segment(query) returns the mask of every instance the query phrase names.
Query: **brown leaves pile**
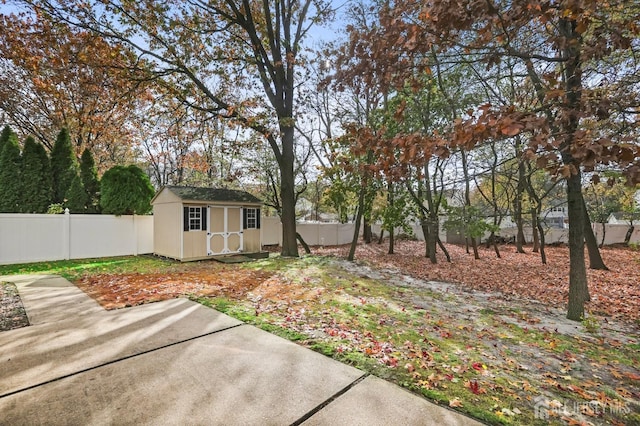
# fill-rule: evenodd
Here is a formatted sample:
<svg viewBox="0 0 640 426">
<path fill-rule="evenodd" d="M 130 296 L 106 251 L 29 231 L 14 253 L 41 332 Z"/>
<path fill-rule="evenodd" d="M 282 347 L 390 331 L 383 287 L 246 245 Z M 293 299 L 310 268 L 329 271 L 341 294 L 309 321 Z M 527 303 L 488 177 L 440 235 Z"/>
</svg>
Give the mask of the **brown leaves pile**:
<svg viewBox="0 0 640 426">
<path fill-rule="evenodd" d="M 475 261 L 472 255 L 466 254 L 464 247 L 446 245 L 452 257 L 452 263 L 447 263 L 442 253 L 438 253 L 438 264 L 432 265 L 424 255 L 424 242 L 401 241 L 396 243 L 394 256 L 386 254 L 388 246 L 375 244 L 360 245 L 356 252 L 356 259 L 370 263 L 374 267 L 397 269 L 402 273 L 425 280 L 459 283 L 466 289 L 500 293 L 506 297 L 534 300 L 556 307 L 564 307 L 568 301 L 569 256 L 568 247 L 546 247 L 548 264 L 543 266 L 537 253 L 532 253 L 530 246 L 525 254 L 516 254 L 514 245 L 501 246 L 502 259 L 497 259 L 492 249 L 479 248 L 481 259 Z M 631 322 L 640 321 L 640 252 L 627 248 L 614 248 L 606 247 L 600 250 L 609 271 L 588 270 L 589 288 L 592 300 L 587 305 L 587 310 L 593 314 L 607 316 L 620 321 Z M 315 253 L 346 257 L 348 246 L 320 248 Z"/>
<path fill-rule="evenodd" d="M 74 283 L 87 294 L 95 299 L 106 309 L 114 309 L 181 297 L 194 296 L 223 296 L 234 300 L 244 299 L 247 293 L 252 291 L 272 276 L 273 272 L 259 271 L 223 265 L 212 262 L 204 262 L 195 268 L 191 268 L 187 271 L 125 274 L 104 274 L 85 277 Z"/>
</svg>

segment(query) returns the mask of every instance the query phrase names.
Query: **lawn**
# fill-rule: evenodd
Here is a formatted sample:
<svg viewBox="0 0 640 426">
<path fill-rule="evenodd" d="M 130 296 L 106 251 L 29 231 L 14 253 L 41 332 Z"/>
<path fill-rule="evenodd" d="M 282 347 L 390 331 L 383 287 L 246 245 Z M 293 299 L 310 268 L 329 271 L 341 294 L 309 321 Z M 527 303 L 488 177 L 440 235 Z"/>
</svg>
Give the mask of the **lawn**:
<svg viewBox="0 0 640 426">
<path fill-rule="evenodd" d="M 305 256 L 297 259 L 272 258 L 239 265 L 227 265 L 209 261 L 184 264 L 149 257 L 106 259 L 64 264 L 53 263 L 0 269 L 0 274 L 32 272 L 62 273 L 107 308 L 112 309 L 174 297 L 185 296 L 264 329 L 396 383 L 426 397 L 491 424 L 550 424 L 540 416 L 548 416 L 552 424 L 640 424 L 640 338 L 637 315 L 626 315 L 626 308 L 636 303 L 638 279 L 638 253 L 623 248 L 602 252 L 612 271 L 590 276 L 593 302 L 589 305 L 590 315 L 582 324 L 565 320 L 563 303 L 567 256 L 565 248 L 549 248 L 549 265 L 541 266 L 535 254 L 513 255 L 511 247 L 503 247 L 503 259 L 498 259 L 489 251 L 482 251 L 482 259 L 476 262 L 459 248 L 451 246 L 454 263 L 432 266 L 419 255 L 423 246 L 412 242 L 401 242 L 395 255 L 384 255 L 384 247 L 375 244 L 358 248 L 359 263 L 343 261 L 344 246 L 317 250 L 324 255 Z M 458 282 L 449 285 L 434 279 Z M 606 296 L 608 303 L 597 303 Z"/>
</svg>

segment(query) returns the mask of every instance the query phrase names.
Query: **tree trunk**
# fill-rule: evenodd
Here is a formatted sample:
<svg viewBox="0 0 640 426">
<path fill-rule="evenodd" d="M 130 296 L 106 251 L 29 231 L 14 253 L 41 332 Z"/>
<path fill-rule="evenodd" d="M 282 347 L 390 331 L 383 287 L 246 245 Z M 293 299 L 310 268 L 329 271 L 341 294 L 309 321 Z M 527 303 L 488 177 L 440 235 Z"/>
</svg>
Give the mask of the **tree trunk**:
<svg viewBox="0 0 640 426">
<path fill-rule="evenodd" d="M 348 256 L 348 261 L 353 261 L 355 256 L 355 252 L 357 245 L 360 228 L 360 224 L 362 220 L 364 205 L 364 198 L 366 189 L 364 185 L 361 186 L 359 195 L 358 200 L 358 206 L 355 220 L 354 233 L 351 244 L 350 249 Z"/>
<path fill-rule="evenodd" d="M 379 236 L 377 244 L 381 245 L 380 244 L 382 243 L 384 235 L 384 230 L 382 227 L 380 230 L 380 236 Z"/>
<path fill-rule="evenodd" d="M 295 193 L 294 162 L 294 127 L 282 127 L 282 156 L 279 165 L 281 176 L 281 191 L 282 213 L 281 219 L 282 225 L 282 246 L 281 255 L 287 257 L 298 257 L 298 249 L 296 235 Z"/>
<path fill-rule="evenodd" d="M 586 205 L 583 197 L 583 204 L 584 227 L 585 241 L 587 246 L 589 258 L 589 265 L 590 269 L 601 270 L 609 270 L 604 263 L 599 250 L 596 238 L 591 225 L 587 210 Z"/>
<path fill-rule="evenodd" d="M 517 226 L 516 243 L 516 249 L 517 253 L 525 253 L 524 246 L 525 242 L 523 217 L 522 210 L 522 201 L 525 185 L 525 164 L 521 157 L 518 165 L 518 181 L 514 203 L 514 218 Z M 521 156 L 521 152 L 519 148 L 519 142 L 518 144 L 517 152 L 520 158 Z"/>
<path fill-rule="evenodd" d="M 497 258 L 501 258 L 501 256 L 497 243 L 497 239 L 494 231 L 492 231 L 489 237 L 489 240 L 492 244 L 494 248 Z"/>
<path fill-rule="evenodd" d="M 635 227 L 634 226 L 632 221 L 625 235 L 624 244 L 627 245 L 630 243 L 630 240 L 634 231 Z"/>
<path fill-rule="evenodd" d="M 369 218 L 365 216 L 364 218 L 363 227 L 363 241 L 367 244 L 371 243 L 372 239 L 372 229 L 371 224 Z"/>
<path fill-rule="evenodd" d="M 296 233 L 296 237 L 297 239 L 303 247 L 305 251 L 306 254 L 310 254 L 311 252 L 310 248 L 303 238 L 302 237 L 297 231 Z"/>
<path fill-rule="evenodd" d="M 393 229 L 389 230 L 389 243 L 388 254 L 394 254 L 394 250 L 395 234 L 395 230 L 392 228 Z"/>
<path fill-rule="evenodd" d="M 463 174 L 465 181 L 465 189 L 464 194 L 465 202 L 465 206 L 471 206 L 470 193 L 470 181 L 468 165 L 468 160 L 465 151 L 461 149 L 462 166 L 463 170 Z M 475 260 L 476 259 L 480 259 L 477 246 L 477 242 L 475 238 L 470 238 Z M 469 237 L 465 235 L 467 243 L 467 252 L 468 254 Z"/>
<path fill-rule="evenodd" d="M 428 225 L 426 217 L 423 216 L 421 219 L 420 224 L 423 233 L 425 245 L 425 256 L 426 258 L 430 258 L 430 243 L 429 245 L 430 234 Z"/>
<path fill-rule="evenodd" d="M 536 209 L 531 209 L 532 223 L 533 245 L 533 252 L 537 253 L 540 249 L 540 237 L 539 233 L 542 228 L 540 221 L 538 219 L 538 215 Z"/>
<path fill-rule="evenodd" d="M 569 248 L 570 262 L 569 285 L 569 297 L 567 318 L 571 320 L 579 321 L 583 319 L 584 315 L 584 304 L 589 298 L 584 251 L 584 218 L 581 181 L 581 174 L 579 170 L 577 173 L 571 175 L 567 180 L 568 218 L 569 216 Z"/>
<path fill-rule="evenodd" d="M 474 256 L 474 259 L 480 259 L 478 248 L 477 239 L 475 238 L 470 237 L 466 240 L 471 243 L 470 244 L 472 248 Z"/>
<path fill-rule="evenodd" d="M 433 264 L 437 264 L 436 249 L 436 245 L 439 238 L 439 222 L 437 216 L 430 215 L 427 223 L 428 235 L 427 245 L 429 252 L 428 251 L 430 262 Z"/>
<path fill-rule="evenodd" d="M 451 263 L 451 258 L 446 248 L 438 236 L 437 239 L 437 243 L 445 255 L 446 259 L 448 263 Z"/>
<path fill-rule="evenodd" d="M 601 223 L 602 227 L 602 237 L 600 245 L 600 249 L 601 248 L 604 246 L 606 234 L 606 223 L 604 222 Z"/>
<path fill-rule="evenodd" d="M 536 220 L 535 220 L 537 232 L 539 235 L 539 244 L 538 246 L 542 264 L 547 264 L 547 262 L 545 250 L 545 236 L 541 221 L 540 221 L 538 216 L 536 216 Z"/>
<path fill-rule="evenodd" d="M 563 164 L 570 167 L 571 173 L 567 180 L 567 192 L 569 227 L 569 248 L 570 262 L 569 285 L 569 296 L 567 318 L 571 320 L 580 321 L 584 316 L 584 304 L 589 298 L 584 251 L 584 225 L 585 219 L 582 189 L 580 164 L 572 157 L 571 151 L 579 124 L 579 112 L 581 111 L 582 75 L 580 50 L 582 42 L 581 34 L 577 30 L 577 21 L 562 17 L 558 23 L 558 30 L 565 39 L 562 49 L 562 54 L 566 61 L 563 68 L 563 78 L 566 92 L 565 96 L 566 104 L 565 108 L 566 118 L 562 120 L 560 132 L 566 136 L 560 146 L 560 150 Z"/>
</svg>

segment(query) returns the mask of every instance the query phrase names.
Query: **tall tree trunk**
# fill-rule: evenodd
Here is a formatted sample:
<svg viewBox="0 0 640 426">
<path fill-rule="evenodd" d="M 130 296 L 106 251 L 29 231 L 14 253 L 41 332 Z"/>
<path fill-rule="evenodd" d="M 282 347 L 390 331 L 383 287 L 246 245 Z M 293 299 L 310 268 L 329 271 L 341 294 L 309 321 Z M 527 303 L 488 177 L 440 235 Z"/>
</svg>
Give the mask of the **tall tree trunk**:
<svg viewBox="0 0 640 426">
<path fill-rule="evenodd" d="M 425 257 L 429 258 L 432 264 L 437 264 L 436 253 L 436 240 L 438 236 L 439 226 L 435 204 L 431 193 L 429 171 L 427 164 L 423 165 L 424 175 L 424 181 L 418 179 L 418 188 L 416 194 L 408 182 L 406 186 L 412 200 L 418 210 L 418 216 L 420 220 L 420 225 L 423 233 L 425 245 Z"/>
<path fill-rule="evenodd" d="M 630 243 L 630 240 L 634 231 L 635 228 L 632 220 L 630 223 L 630 225 L 625 235 L 624 244 L 627 245 Z"/>
<path fill-rule="evenodd" d="M 580 321 L 584 316 L 584 304 L 589 298 L 584 251 L 584 226 L 585 218 L 580 165 L 573 157 L 571 151 L 579 124 L 579 113 L 581 109 L 582 72 L 580 50 L 583 39 L 577 29 L 577 21 L 569 18 L 561 18 L 558 23 L 558 29 L 564 40 L 561 53 L 566 60 L 563 67 L 563 78 L 566 90 L 566 108 L 564 112 L 567 118 L 562 121 L 561 133 L 565 135 L 564 141 L 560 144 L 560 148 L 563 164 L 570 167 L 571 173 L 567 180 L 567 190 L 569 229 L 569 251 L 570 257 L 569 296 L 567 318 L 571 320 Z"/>
<path fill-rule="evenodd" d="M 371 243 L 372 239 L 372 228 L 370 220 L 367 216 L 364 217 L 363 226 L 363 241 L 367 244 Z"/>
<path fill-rule="evenodd" d="M 361 178 L 361 185 L 358 198 L 358 205 L 356 215 L 354 219 L 355 226 L 354 227 L 354 234 L 348 256 L 348 261 L 353 261 L 355 256 L 355 252 L 359 235 L 361 223 L 364 217 L 366 192 L 368 191 L 369 181 L 370 177 L 367 172 L 364 172 Z M 371 164 L 373 154 L 369 151 L 366 157 L 366 163 Z"/>
<path fill-rule="evenodd" d="M 427 230 L 425 234 L 426 255 L 432 264 L 437 264 L 436 250 L 436 246 L 439 235 L 439 221 L 437 213 L 437 204 L 434 199 L 431 187 L 431 179 L 427 162 L 423 165 L 424 177 L 424 197 L 427 202 L 428 211 L 421 210 L 421 213 L 426 221 L 426 226 Z"/>
<path fill-rule="evenodd" d="M 358 206 L 355 220 L 354 233 L 351 244 L 348 256 L 348 261 L 353 261 L 355 256 L 355 252 L 357 245 L 359 234 L 361 221 L 362 221 L 364 206 L 364 198 L 366 189 L 364 184 L 360 189 L 358 200 Z"/>
<path fill-rule="evenodd" d="M 279 164 L 281 176 L 281 191 L 282 213 L 281 219 L 282 223 L 282 248 L 281 255 L 287 257 L 298 257 L 298 249 L 296 235 L 295 193 L 294 160 L 295 156 L 293 147 L 294 145 L 294 127 L 282 127 L 282 156 Z"/>
<path fill-rule="evenodd" d="M 463 171 L 463 175 L 465 180 L 465 190 L 464 194 L 465 200 L 465 206 L 471 206 L 470 193 L 470 180 L 468 168 L 468 162 L 465 151 L 461 149 Z M 477 246 L 477 242 L 476 238 L 470 238 L 466 235 L 467 245 L 469 243 L 469 239 L 472 247 L 475 259 L 480 259 Z M 467 253 L 468 251 L 468 245 L 467 246 Z"/>
<path fill-rule="evenodd" d="M 600 248 L 604 247 L 606 234 L 606 223 L 604 222 L 601 223 L 602 227 L 602 236 L 600 246 Z"/>
<path fill-rule="evenodd" d="M 589 259 L 589 265 L 590 269 L 601 270 L 609 270 L 604 263 L 599 250 L 597 242 L 588 214 L 587 210 L 586 205 L 583 197 L 583 202 L 584 228 L 585 240 L 588 251 Z"/>
<path fill-rule="evenodd" d="M 513 217 L 516 223 L 516 253 L 524 253 L 524 245 L 526 242 L 524 236 L 524 220 L 522 217 L 522 191 L 520 187 L 522 185 L 518 181 L 518 188 L 515 201 L 514 199 Z"/>
<path fill-rule="evenodd" d="M 395 187 L 391 181 L 388 181 L 387 202 L 389 207 L 393 206 L 395 202 Z M 388 231 L 389 235 L 389 241 L 388 254 L 394 254 L 395 234 L 395 228 L 393 223 Z"/>
<path fill-rule="evenodd" d="M 428 219 L 427 227 L 428 231 L 428 241 L 427 239 L 428 254 L 431 264 L 437 264 L 436 249 L 436 245 L 439 238 L 439 221 L 437 215 L 429 214 Z"/>
<path fill-rule="evenodd" d="M 425 256 L 426 258 L 430 258 L 430 246 L 429 242 L 430 236 L 429 228 L 426 217 L 424 215 L 421 217 L 420 224 L 423 233 L 425 244 Z"/>
<path fill-rule="evenodd" d="M 384 228 L 381 228 L 380 231 L 380 233 L 377 243 L 378 244 L 380 245 L 382 243 L 384 236 Z"/>
<path fill-rule="evenodd" d="M 516 189 L 516 195 L 514 201 L 514 218 L 517 228 L 516 241 L 516 249 L 517 253 L 525 253 L 524 246 L 525 242 L 524 230 L 522 201 L 525 185 L 525 164 L 522 157 L 522 153 L 519 147 L 519 139 L 518 139 L 516 151 L 519 159 L 518 170 L 518 183 Z"/>
<path fill-rule="evenodd" d="M 545 250 L 545 236 L 541 221 L 537 215 L 535 220 L 537 232 L 539 235 L 539 250 L 542 264 L 547 264 L 547 262 Z"/>
<path fill-rule="evenodd" d="M 538 218 L 538 214 L 536 209 L 532 207 L 531 212 L 532 225 L 533 245 L 533 252 L 537 253 L 540 249 L 540 238 L 539 233 L 542 227 Z"/>
<path fill-rule="evenodd" d="M 579 171 L 567 178 L 567 191 L 569 226 L 569 248 L 570 262 L 569 285 L 569 297 L 567 318 L 571 320 L 579 321 L 583 319 L 584 315 L 584 304 L 589 298 L 584 251 L 584 216 L 581 192 L 581 175 Z"/>
</svg>

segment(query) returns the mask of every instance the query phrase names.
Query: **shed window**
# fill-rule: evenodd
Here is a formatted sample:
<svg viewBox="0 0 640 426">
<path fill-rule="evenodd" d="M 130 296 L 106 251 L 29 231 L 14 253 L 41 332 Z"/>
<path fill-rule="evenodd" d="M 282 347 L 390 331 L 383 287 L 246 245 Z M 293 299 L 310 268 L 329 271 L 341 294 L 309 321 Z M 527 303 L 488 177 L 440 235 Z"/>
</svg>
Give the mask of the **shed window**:
<svg viewBox="0 0 640 426">
<path fill-rule="evenodd" d="M 243 229 L 260 229 L 260 209 L 256 208 L 243 208 Z"/>
<path fill-rule="evenodd" d="M 207 213 L 207 207 L 188 207 L 184 206 L 184 231 L 203 231 L 207 229 L 207 221 L 206 217 Z"/>
<path fill-rule="evenodd" d="M 189 230 L 193 231 L 194 230 L 202 230 L 201 226 L 202 212 L 201 208 L 197 207 L 190 207 L 189 210 Z"/>
</svg>

